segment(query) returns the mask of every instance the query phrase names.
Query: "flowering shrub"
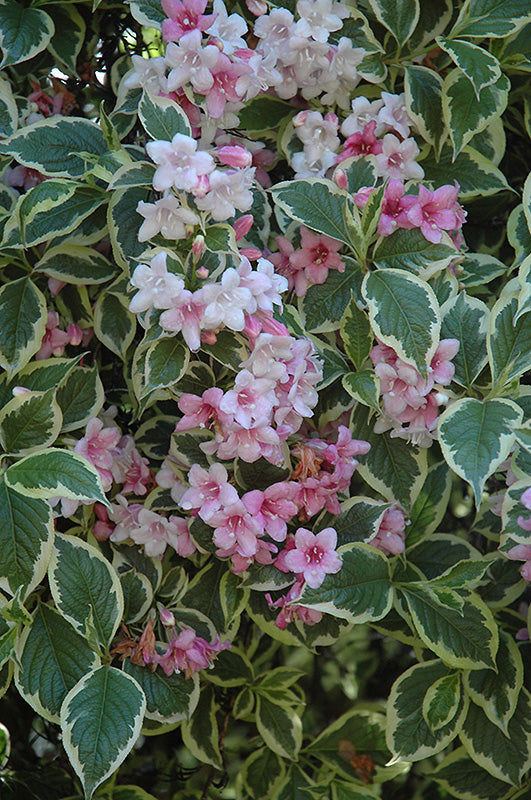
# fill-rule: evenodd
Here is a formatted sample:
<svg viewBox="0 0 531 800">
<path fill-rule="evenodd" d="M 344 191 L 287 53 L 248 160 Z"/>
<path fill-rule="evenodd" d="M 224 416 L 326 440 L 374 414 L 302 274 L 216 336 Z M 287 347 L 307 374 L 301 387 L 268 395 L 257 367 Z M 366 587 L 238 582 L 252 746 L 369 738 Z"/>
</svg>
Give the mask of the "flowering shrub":
<svg viewBox="0 0 531 800">
<path fill-rule="evenodd" d="M 7 727 L 0 725 L 0 780 L 7 797 L 193 798 L 523 800 L 531 793 L 531 705 L 528 585 L 531 578 L 531 178 L 529 174 L 531 11 L 524 0 L 368 0 L 357 7 L 334 0 L 299 0 L 282 6 L 257 0 L 231 7 L 220 0 L 153 0 L 64 2 L 1 0 L 0 265 L 0 448 L 0 684 Z M 48 743 L 33 741 L 35 760 L 49 771 L 37 790 L 24 757 L 28 738 L 17 713 Z"/>
</svg>

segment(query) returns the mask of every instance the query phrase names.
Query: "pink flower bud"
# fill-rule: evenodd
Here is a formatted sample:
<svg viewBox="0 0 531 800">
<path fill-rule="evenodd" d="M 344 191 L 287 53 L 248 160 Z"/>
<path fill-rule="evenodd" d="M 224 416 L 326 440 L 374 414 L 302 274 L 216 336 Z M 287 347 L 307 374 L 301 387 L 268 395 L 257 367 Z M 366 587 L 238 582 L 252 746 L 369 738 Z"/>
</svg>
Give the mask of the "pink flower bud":
<svg viewBox="0 0 531 800">
<path fill-rule="evenodd" d="M 203 344 L 212 345 L 217 342 L 217 337 L 214 331 L 203 331 L 201 334 L 201 341 Z"/>
<path fill-rule="evenodd" d="M 164 626 L 171 627 L 175 626 L 175 618 L 173 613 L 169 609 L 161 608 L 159 616 L 161 622 Z"/>
<path fill-rule="evenodd" d="M 254 218 L 252 214 L 247 214 L 240 217 L 234 222 L 233 226 L 235 233 L 236 241 L 238 241 L 244 237 L 250 230 L 254 222 Z"/>
<path fill-rule="evenodd" d="M 302 126 L 305 123 L 309 113 L 311 113 L 307 110 L 299 112 L 292 120 L 292 123 L 295 128 Z"/>
<path fill-rule="evenodd" d="M 209 275 L 209 271 L 206 267 L 202 266 L 196 270 L 196 277 L 202 280 L 206 279 Z"/>
<path fill-rule="evenodd" d="M 75 346 L 80 345 L 83 339 L 83 332 L 81 328 L 76 324 L 69 324 L 67 328 L 67 334 L 70 338 L 70 344 Z"/>
<path fill-rule="evenodd" d="M 266 3 L 261 0 L 246 0 L 246 5 L 248 9 L 254 16 L 258 17 L 263 15 L 267 13 L 268 7 Z"/>
<path fill-rule="evenodd" d="M 261 321 L 252 315 L 245 315 L 245 321 L 244 332 L 250 339 L 254 339 L 261 333 L 262 329 L 262 325 Z"/>
<path fill-rule="evenodd" d="M 325 121 L 332 123 L 336 128 L 337 130 L 339 123 L 339 121 L 337 115 L 331 112 L 329 112 L 324 117 Z"/>
<path fill-rule="evenodd" d="M 31 392 L 31 390 L 25 387 L 21 386 L 16 386 L 12 389 L 12 393 L 14 397 L 20 396 Z"/>
<path fill-rule="evenodd" d="M 202 255 L 205 249 L 205 241 L 203 235 L 200 234 L 196 236 L 192 245 L 192 252 L 195 257 L 198 258 Z"/>
<path fill-rule="evenodd" d="M 210 182 L 207 175 L 201 175 L 198 179 L 195 187 L 192 192 L 195 197 L 202 198 L 207 194 L 210 189 Z"/>
<path fill-rule="evenodd" d="M 288 336 L 290 335 L 289 331 L 285 325 L 272 317 L 264 316 L 262 322 L 262 329 L 264 333 L 268 333 L 273 335 L 284 336 Z"/>
<path fill-rule="evenodd" d="M 56 278 L 50 277 L 48 279 L 48 288 L 50 292 L 53 296 L 57 296 L 63 287 L 67 285 L 66 283 Z"/>
<path fill-rule="evenodd" d="M 344 190 L 348 189 L 348 179 L 345 171 L 340 168 L 336 168 L 333 174 L 333 179 L 336 184 L 339 188 Z"/>
<path fill-rule="evenodd" d="M 227 145 L 215 149 L 215 153 L 219 161 L 220 161 L 224 164 L 234 168 L 244 168 L 250 166 L 252 162 L 252 154 L 243 147 L 236 145 Z"/>
<path fill-rule="evenodd" d="M 247 247 L 249 248 L 244 248 L 239 251 L 241 255 L 243 255 L 250 260 L 254 260 L 258 259 L 262 257 L 262 252 L 256 248 L 252 247 Z"/>
</svg>

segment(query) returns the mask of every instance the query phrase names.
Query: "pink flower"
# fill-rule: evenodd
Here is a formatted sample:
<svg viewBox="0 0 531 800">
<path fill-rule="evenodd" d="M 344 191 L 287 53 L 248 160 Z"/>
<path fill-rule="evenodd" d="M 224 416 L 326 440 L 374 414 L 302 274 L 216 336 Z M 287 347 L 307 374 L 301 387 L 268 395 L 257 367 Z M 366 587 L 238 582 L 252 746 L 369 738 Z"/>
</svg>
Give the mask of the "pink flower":
<svg viewBox="0 0 531 800">
<path fill-rule="evenodd" d="M 414 226 L 419 228 L 427 240 L 434 243 L 440 243 L 442 236 L 441 230 L 451 231 L 460 229 L 465 218 L 465 213 L 457 201 L 460 186 L 456 183 L 454 187 L 447 185 L 442 186 L 432 192 L 422 185 L 419 186 L 418 201 L 407 210 L 407 217 Z"/>
<path fill-rule="evenodd" d="M 116 427 L 104 428 L 103 422 L 97 418 L 91 418 L 87 424 L 85 436 L 78 441 L 74 448 L 74 452 L 85 457 L 98 471 L 102 480 L 103 487 L 106 492 L 111 488 L 113 479 L 112 475 L 113 453 L 121 437 L 121 431 Z"/>
<path fill-rule="evenodd" d="M 191 468 L 188 474 L 188 479 L 190 487 L 181 498 L 180 505 L 183 509 L 198 513 L 203 520 L 207 522 L 215 512 L 237 502 L 239 498 L 236 488 L 228 483 L 228 473 L 224 466 L 218 462 L 209 467 L 208 471 L 195 464 Z"/>
<path fill-rule="evenodd" d="M 162 21 L 162 34 L 165 42 L 172 42 L 177 41 L 188 32 L 196 30 L 202 31 L 207 30 L 213 23 L 215 19 L 215 15 L 204 15 L 203 13 L 207 4 L 207 0 L 166 0 L 162 0 L 162 7 L 169 19 Z"/>
<path fill-rule="evenodd" d="M 46 326 L 46 330 L 39 350 L 35 356 L 36 360 L 48 359 L 51 355 L 59 356 L 63 355 L 65 347 L 70 343 L 71 339 L 68 333 L 57 328 L 60 322 L 59 314 L 55 311 L 48 311 Z"/>
<path fill-rule="evenodd" d="M 208 114 L 215 119 L 219 119 L 223 115 L 227 103 L 239 103 L 242 99 L 245 93 L 245 88 L 241 93 L 238 89 L 238 81 L 242 76 L 247 75 L 251 72 L 251 68 L 243 62 L 236 63 L 232 62 L 226 55 L 220 53 L 216 64 L 211 70 L 213 81 L 212 87 L 205 93 L 206 97 L 206 106 Z"/>
<path fill-rule="evenodd" d="M 382 236 L 387 236 L 393 233 L 396 228 L 409 229 L 414 227 L 413 223 L 408 219 L 407 210 L 413 206 L 418 200 L 413 196 L 405 195 L 405 190 L 403 182 L 397 179 L 390 179 L 385 187 L 384 198 L 381 209 L 381 215 L 378 224 L 378 234 Z"/>
<path fill-rule="evenodd" d="M 217 654 L 222 651 L 230 648 L 231 644 L 228 640 L 222 643 L 218 635 L 212 644 L 198 636 L 192 629 L 184 628 L 178 635 L 174 629 L 171 634 L 172 638 L 165 653 L 161 655 L 157 653 L 151 655 L 150 662 L 160 666 L 167 675 L 183 672 L 187 678 L 199 670 L 209 668 Z"/>
<path fill-rule="evenodd" d="M 387 555 L 398 554 L 403 552 L 405 548 L 405 514 L 397 505 L 393 505 L 385 511 L 377 535 L 370 542 L 371 545 L 377 548 Z"/>
<path fill-rule="evenodd" d="M 161 315 L 159 321 L 160 326 L 164 329 L 174 333 L 181 332 L 187 345 L 192 352 L 196 352 L 200 349 L 201 341 L 201 323 L 205 309 L 201 288 L 193 293 L 183 288 L 180 292 L 169 298 L 171 303 Z"/>
<path fill-rule="evenodd" d="M 139 290 L 130 303 L 129 310 L 133 313 L 140 313 L 152 308 L 162 309 L 171 307 L 174 297 L 180 294 L 184 286 L 184 281 L 179 276 L 167 271 L 167 253 L 162 250 L 152 258 L 149 266 L 145 264 L 139 264 L 135 269 L 131 279 L 132 286 Z"/>
<path fill-rule="evenodd" d="M 525 561 L 520 572 L 525 581 L 531 581 L 531 545 L 520 545 L 513 546 L 507 553 L 508 558 L 512 560 L 521 560 Z"/>
<path fill-rule="evenodd" d="M 213 541 L 217 548 L 216 554 L 221 557 L 230 556 L 236 552 L 245 558 L 254 556 L 258 549 L 258 537 L 263 536 L 263 527 L 248 511 L 243 501 L 238 500 L 221 511 L 215 512 L 208 521 L 209 525 L 215 528 L 213 535 Z"/>
<path fill-rule="evenodd" d="M 341 569 L 342 563 L 340 556 L 335 552 L 337 541 L 337 534 L 334 528 L 327 528 L 316 535 L 304 528 L 299 528 L 295 534 L 295 548 L 288 553 L 285 558 L 285 563 L 295 574 L 302 574 L 307 584 L 312 588 L 319 588 L 327 574 L 335 574 Z"/>
<path fill-rule="evenodd" d="M 189 430 L 197 427 L 204 428 L 216 423 L 224 417 L 223 412 L 220 411 L 219 404 L 223 396 L 223 390 L 213 387 L 204 391 L 201 397 L 188 393 L 183 393 L 178 402 L 178 407 L 184 415 L 179 421 L 176 426 L 175 431 Z"/>
<path fill-rule="evenodd" d="M 196 547 L 191 538 L 187 520 L 173 515 L 169 517 L 166 533 L 168 542 L 181 557 L 185 558 L 190 556 L 196 551 Z"/>
<path fill-rule="evenodd" d="M 374 120 L 365 125 L 362 133 L 355 132 L 345 140 L 342 151 L 336 157 L 336 163 L 340 163 L 345 160 L 351 157 L 358 158 L 364 156 L 381 154 L 383 147 L 382 142 L 376 138 L 375 131 L 377 122 Z"/>
<path fill-rule="evenodd" d="M 297 296 L 304 296 L 308 283 L 315 284 L 321 284 L 325 282 L 330 269 L 336 269 L 340 272 L 344 272 L 345 265 L 338 253 L 341 243 L 325 235 L 315 233 L 304 227 L 301 227 L 301 249 L 291 254 L 289 258 L 290 264 L 297 271 L 294 276 L 294 285 Z"/>
<path fill-rule="evenodd" d="M 122 437 L 119 442 L 117 447 L 113 452 L 113 459 L 111 470 L 113 478 L 116 483 L 125 483 L 121 491 L 124 494 L 132 492 L 137 495 L 144 495 L 147 491 L 146 485 L 150 478 L 149 462 L 146 458 L 141 456 L 135 446 L 133 437 L 128 435 Z"/>
<path fill-rule="evenodd" d="M 200 30 L 196 29 L 180 39 L 178 45 L 171 43 L 167 46 L 165 58 L 167 65 L 172 68 L 168 76 L 167 86 L 170 91 L 178 90 L 190 82 L 194 91 L 204 94 L 213 86 L 213 78 L 211 74 L 211 69 L 217 61 L 219 49 L 212 44 L 202 47 L 202 35 Z"/>
<path fill-rule="evenodd" d="M 449 361 L 458 353 L 460 346 L 460 342 L 456 339 L 444 339 L 441 340 L 431 361 L 429 370 L 432 378 L 435 382 L 443 386 L 449 384 L 453 378 L 455 370 L 455 366 Z"/>
<path fill-rule="evenodd" d="M 268 425 L 272 417 L 273 407 L 277 402 L 274 391 L 275 383 L 265 378 L 255 378 L 249 371 L 244 369 L 237 374 L 233 389 L 226 392 L 220 402 L 220 409 L 235 420 L 241 426 L 248 429 L 256 425 Z"/>
<path fill-rule="evenodd" d="M 382 152 L 376 156 L 376 159 L 380 175 L 398 179 L 411 179 L 418 180 L 422 179 L 424 175 L 424 171 L 420 165 L 415 160 L 419 154 L 419 149 L 415 141 L 411 138 L 401 141 L 393 134 L 384 134 L 382 141 Z"/>
<path fill-rule="evenodd" d="M 262 524 L 265 531 L 271 538 L 278 542 L 285 540 L 287 532 L 287 523 L 297 514 L 297 506 L 293 499 L 297 491 L 296 484 L 292 482 L 281 482 L 267 487 L 264 491 L 254 490 L 246 493 L 242 499 L 254 517 Z"/>
<path fill-rule="evenodd" d="M 215 168 L 215 161 L 210 154 L 204 151 L 197 151 L 198 142 L 194 139 L 181 133 L 176 133 L 171 142 L 165 141 L 155 141 L 147 143 L 146 150 L 154 162 L 158 165 L 153 180 L 153 187 L 158 191 L 164 191 L 172 187 L 189 192 L 193 192 L 198 188 L 201 178 L 211 173 Z"/>
</svg>

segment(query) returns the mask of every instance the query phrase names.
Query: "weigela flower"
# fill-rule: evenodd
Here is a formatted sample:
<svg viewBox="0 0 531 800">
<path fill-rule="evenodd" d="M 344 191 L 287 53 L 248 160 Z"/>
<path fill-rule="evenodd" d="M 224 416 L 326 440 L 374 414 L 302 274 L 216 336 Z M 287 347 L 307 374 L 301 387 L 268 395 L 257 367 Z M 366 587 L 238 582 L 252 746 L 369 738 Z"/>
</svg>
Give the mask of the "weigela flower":
<svg viewBox="0 0 531 800">
<path fill-rule="evenodd" d="M 376 157 L 379 173 L 382 176 L 404 180 L 409 179 L 419 180 L 423 178 L 424 174 L 424 170 L 415 160 L 418 156 L 420 151 L 414 139 L 410 138 L 401 141 L 393 134 L 389 133 L 384 135 L 382 142 L 382 151 Z"/>
<path fill-rule="evenodd" d="M 162 7 L 169 19 L 162 21 L 162 34 L 165 42 L 172 42 L 180 40 L 186 34 L 195 30 L 202 31 L 208 30 L 213 23 L 215 18 L 213 15 L 205 15 L 202 13 L 206 10 L 207 0 L 165 0 L 161 0 Z"/>
<path fill-rule="evenodd" d="M 228 472 L 221 463 L 215 463 L 206 470 L 196 464 L 192 466 L 188 474 L 188 480 L 190 487 L 183 495 L 180 501 L 180 505 L 183 509 L 197 513 L 204 521 L 208 521 L 214 513 L 236 503 L 239 499 L 238 493 L 235 487 L 228 482 Z"/>
<path fill-rule="evenodd" d="M 189 628 L 184 628 L 179 634 L 174 628 L 171 634 L 172 638 L 163 654 L 156 652 L 151 655 L 149 662 L 160 666 L 167 675 L 183 672 L 187 678 L 199 670 L 210 668 L 213 664 L 213 660 L 219 652 L 228 649 L 231 645 L 230 641 L 221 642 L 218 635 L 212 644 L 197 635 L 195 631 Z"/>
<path fill-rule="evenodd" d="M 171 240 L 179 240 L 185 238 L 187 231 L 187 226 L 194 226 L 199 223 L 199 216 L 190 209 L 183 207 L 178 199 L 170 193 L 167 197 L 159 199 L 154 203 L 138 202 L 137 212 L 144 217 L 144 221 L 138 233 L 139 242 L 147 241 L 160 233 L 165 238 Z"/>
<path fill-rule="evenodd" d="M 87 422 L 85 436 L 78 440 L 73 451 L 85 457 L 99 472 L 105 492 L 111 488 L 113 480 L 112 472 L 113 458 L 113 453 L 121 437 L 121 431 L 116 427 L 105 428 L 102 421 L 94 417 Z"/>
<path fill-rule="evenodd" d="M 198 143 L 195 139 L 180 133 L 176 133 L 171 142 L 165 141 L 155 141 L 147 143 L 146 148 L 148 154 L 158 166 L 153 179 L 153 187 L 158 191 L 164 191 L 172 187 L 192 193 L 196 190 L 202 177 L 210 174 L 215 168 L 215 163 L 213 157 L 205 151 L 197 150 Z"/>
<path fill-rule="evenodd" d="M 443 230 L 450 231 L 459 230 L 465 218 L 465 213 L 457 201 L 459 187 L 456 182 L 455 186 L 445 185 L 431 191 L 420 184 L 417 201 L 407 209 L 407 218 L 414 226 L 419 228 L 427 240 L 434 243 L 440 243 Z"/>
<path fill-rule="evenodd" d="M 340 556 L 335 552 L 337 541 L 337 534 L 334 528 L 326 528 L 316 535 L 304 528 L 300 528 L 296 531 L 294 541 L 295 547 L 287 553 L 284 560 L 287 567 L 296 574 L 301 574 L 309 587 L 318 588 L 324 580 L 327 574 L 335 574 L 341 569 L 342 563 Z"/>
<path fill-rule="evenodd" d="M 184 281 L 178 276 L 167 271 L 167 254 L 163 250 L 152 258 L 149 266 L 145 264 L 141 264 L 136 267 L 131 278 L 131 285 L 139 291 L 130 302 L 129 309 L 132 313 L 141 313 L 151 308 L 166 309 L 171 307 L 173 297 L 178 296 L 184 288 Z"/>
<path fill-rule="evenodd" d="M 193 30 L 180 39 L 178 44 L 170 43 L 167 48 L 165 58 L 167 66 L 171 67 L 167 80 L 167 88 L 170 92 L 185 86 L 187 82 L 191 84 L 194 91 L 203 94 L 207 93 L 212 86 L 214 81 L 211 71 L 217 61 L 219 54 L 218 48 L 213 45 L 202 46 L 202 35 L 200 30 Z"/>
<path fill-rule="evenodd" d="M 403 552 L 405 548 L 405 515 L 401 508 L 393 504 L 390 508 L 386 509 L 377 534 L 370 542 L 371 545 L 381 550 L 384 554 L 389 555 L 398 554 Z"/>
</svg>

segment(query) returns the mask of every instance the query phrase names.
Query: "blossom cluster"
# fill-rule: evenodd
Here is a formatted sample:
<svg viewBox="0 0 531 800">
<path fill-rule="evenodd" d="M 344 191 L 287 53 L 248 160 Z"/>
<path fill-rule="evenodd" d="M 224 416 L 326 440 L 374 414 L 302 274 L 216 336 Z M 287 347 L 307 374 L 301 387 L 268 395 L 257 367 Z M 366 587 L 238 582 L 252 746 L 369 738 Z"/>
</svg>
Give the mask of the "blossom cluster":
<svg viewBox="0 0 531 800">
<path fill-rule="evenodd" d="M 524 561 L 520 573 L 525 580 L 531 582 L 531 544 L 517 544 L 507 551 L 507 555 L 510 559 L 515 560 Z M 531 486 L 521 494 L 520 501 L 527 510 L 531 510 Z M 531 531 L 531 517 L 526 517 L 519 515 L 517 519 L 517 525 L 525 531 Z"/>
</svg>

